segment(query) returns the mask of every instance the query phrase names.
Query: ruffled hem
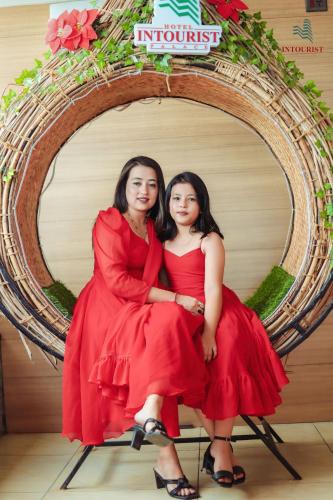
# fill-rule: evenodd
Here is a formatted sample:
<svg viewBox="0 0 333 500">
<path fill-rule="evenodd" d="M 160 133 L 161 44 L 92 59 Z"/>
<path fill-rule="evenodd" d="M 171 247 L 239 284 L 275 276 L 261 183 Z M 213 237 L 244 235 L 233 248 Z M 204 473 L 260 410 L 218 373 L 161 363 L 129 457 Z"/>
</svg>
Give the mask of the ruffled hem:
<svg viewBox="0 0 333 500">
<path fill-rule="evenodd" d="M 191 385 L 184 379 L 182 384 L 180 379 L 172 381 L 168 375 L 168 379 L 155 380 L 148 383 L 143 394 L 136 395 L 132 393 L 130 398 L 130 356 L 125 356 L 119 357 L 113 354 L 111 354 L 97 361 L 94 365 L 89 378 L 89 382 L 97 385 L 103 397 L 111 399 L 122 406 L 127 417 L 133 416 L 142 406 L 145 400 L 149 394 L 155 393 L 165 397 L 176 398 L 178 404 L 182 404 L 194 408 L 200 408 L 205 397 L 205 382 L 204 378 L 197 383 L 193 382 Z M 129 398 L 131 402 L 129 405 Z"/>
<path fill-rule="evenodd" d="M 281 404 L 282 400 L 279 394 L 282 389 L 289 381 L 285 373 L 280 360 L 273 349 L 262 364 L 256 367 L 256 373 L 251 373 L 247 371 L 242 372 L 234 376 L 230 375 L 223 377 L 218 377 L 208 384 L 206 398 L 202 410 L 206 417 L 213 420 L 221 420 L 243 414 L 245 415 L 260 416 L 270 415 L 274 414 L 277 406 Z"/>
<path fill-rule="evenodd" d="M 103 436 L 99 441 L 95 438 L 86 439 L 88 438 L 83 438 L 82 434 L 78 433 L 68 433 L 62 432 L 60 437 L 67 439 L 71 442 L 77 440 L 81 442 L 81 446 L 98 446 L 103 444 L 106 440 L 113 439 L 117 439 L 130 429 L 130 425 L 129 428 L 125 430 L 114 431 L 106 429 L 102 432 Z"/>
<path fill-rule="evenodd" d="M 103 397 L 110 398 L 124 404 L 126 403 L 128 396 L 130 361 L 129 356 L 124 356 L 120 357 L 112 354 L 102 358 L 96 363 L 94 365 L 89 378 L 89 383 L 93 383 L 97 385 Z"/>
</svg>

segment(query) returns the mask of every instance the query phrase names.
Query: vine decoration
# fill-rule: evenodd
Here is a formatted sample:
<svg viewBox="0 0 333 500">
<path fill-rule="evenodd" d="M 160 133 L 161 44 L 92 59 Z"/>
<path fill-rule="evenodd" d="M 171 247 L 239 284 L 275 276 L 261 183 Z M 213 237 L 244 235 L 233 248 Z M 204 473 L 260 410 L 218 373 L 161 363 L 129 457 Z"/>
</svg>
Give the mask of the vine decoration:
<svg viewBox="0 0 333 500">
<path fill-rule="evenodd" d="M 58 91 L 63 79 L 72 80 L 77 84 L 83 84 L 103 73 L 105 77 L 117 69 L 130 67 L 139 73 L 147 65 L 153 66 L 156 71 L 170 75 L 173 70 L 173 64 L 178 59 L 170 54 L 147 54 L 145 47 L 135 47 L 133 43 L 133 30 L 136 23 L 148 23 L 153 15 L 153 5 L 150 0 L 136 0 L 134 8 L 117 9 L 112 12 L 112 22 L 118 24 L 122 41 L 108 36 L 110 23 L 100 22 L 103 9 L 61 14 L 61 24 L 50 21 L 46 40 L 52 44 L 52 49 L 61 65 L 54 71 L 50 69 L 52 52 L 49 50 L 43 54 L 44 62 L 36 58 L 33 69 L 24 69 L 1 99 L 0 118 L 0 128 L 9 112 L 19 113 L 21 103 L 26 96 L 34 92 L 40 92 L 44 95 Z M 249 13 L 244 11 L 248 7 L 240 0 L 210 0 L 201 4 L 203 24 L 215 24 L 217 20 L 212 18 L 215 9 L 229 18 L 220 22 L 223 34 L 221 42 L 215 50 L 221 53 L 233 63 L 249 64 L 255 66 L 260 74 L 276 70 L 277 74 L 282 75 L 283 83 L 290 89 L 296 87 L 301 90 L 311 106 L 313 119 L 324 124 L 323 140 L 317 139 L 314 145 L 320 158 L 333 158 L 333 113 L 325 102 L 320 99 L 322 92 L 313 80 L 302 83 L 304 75 L 294 61 L 286 59 L 279 46 L 272 29 L 267 29 L 267 22 L 262 19 L 261 12 Z M 332 185 L 326 181 L 316 194 L 322 202 L 323 207 L 320 213 L 325 229 L 329 230 L 331 239 L 333 240 L 333 194 Z M 12 168 L 1 165 L 2 180 L 9 183 L 16 172 Z M 209 64 L 209 56 L 187 56 L 188 64 Z M 64 30 L 67 25 L 66 37 L 56 37 L 56 26 Z M 333 251 L 329 259 L 333 268 Z M 96 6 L 96 1 L 91 1 L 92 6 Z M 79 33 L 77 26 L 81 29 Z"/>
</svg>

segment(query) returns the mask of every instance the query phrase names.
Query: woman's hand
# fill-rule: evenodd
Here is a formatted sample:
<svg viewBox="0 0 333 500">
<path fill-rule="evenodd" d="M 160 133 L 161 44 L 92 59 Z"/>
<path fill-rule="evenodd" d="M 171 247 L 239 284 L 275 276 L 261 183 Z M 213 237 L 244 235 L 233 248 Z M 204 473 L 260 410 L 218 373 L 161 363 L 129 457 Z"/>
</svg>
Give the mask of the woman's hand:
<svg viewBox="0 0 333 500">
<path fill-rule="evenodd" d="M 175 299 L 176 303 L 184 307 L 184 308 L 190 312 L 195 315 L 202 314 L 204 313 L 204 304 L 200 301 L 190 296 L 182 295 L 177 293 Z"/>
<path fill-rule="evenodd" d="M 204 332 L 201 337 L 204 355 L 205 362 L 209 362 L 217 356 L 217 346 L 215 338 L 215 335 L 209 334 L 211 333 L 206 333 Z"/>
</svg>

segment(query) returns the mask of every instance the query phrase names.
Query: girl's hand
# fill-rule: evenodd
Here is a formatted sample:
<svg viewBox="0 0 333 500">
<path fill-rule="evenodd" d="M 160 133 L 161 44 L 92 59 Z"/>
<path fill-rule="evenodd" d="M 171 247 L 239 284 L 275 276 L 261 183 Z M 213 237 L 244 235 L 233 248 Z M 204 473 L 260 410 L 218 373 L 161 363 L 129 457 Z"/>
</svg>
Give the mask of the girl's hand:
<svg viewBox="0 0 333 500">
<path fill-rule="evenodd" d="M 204 312 L 204 304 L 198 300 L 190 296 L 182 295 L 177 293 L 175 299 L 176 303 L 182 306 L 187 310 L 193 314 L 196 315 L 205 313 Z"/>
<path fill-rule="evenodd" d="M 208 334 L 204 332 L 201 337 L 204 354 L 204 358 L 206 362 L 209 362 L 217 356 L 217 347 L 216 343 L 215 336 Z"/>
</svg>

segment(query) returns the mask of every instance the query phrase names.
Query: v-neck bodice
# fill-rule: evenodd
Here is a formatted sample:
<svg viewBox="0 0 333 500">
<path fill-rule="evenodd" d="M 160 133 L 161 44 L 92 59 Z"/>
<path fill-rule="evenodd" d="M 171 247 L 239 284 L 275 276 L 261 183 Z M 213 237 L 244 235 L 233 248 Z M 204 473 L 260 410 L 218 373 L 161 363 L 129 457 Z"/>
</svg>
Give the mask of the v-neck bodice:
<svg viewBox="0 0 333 500">
<path fill-rule="evenodd" d="M 163 250 L 164 262 L 164 266 L 168 276 L 169 284 L 172 290 L 178 293 L 195 297 L 200 300 L 204 300 L 204 287 L 205 265 L 205 256 L 199 247 L 182 255 L 178 255 L 166 249 Z"/>
</svg>

